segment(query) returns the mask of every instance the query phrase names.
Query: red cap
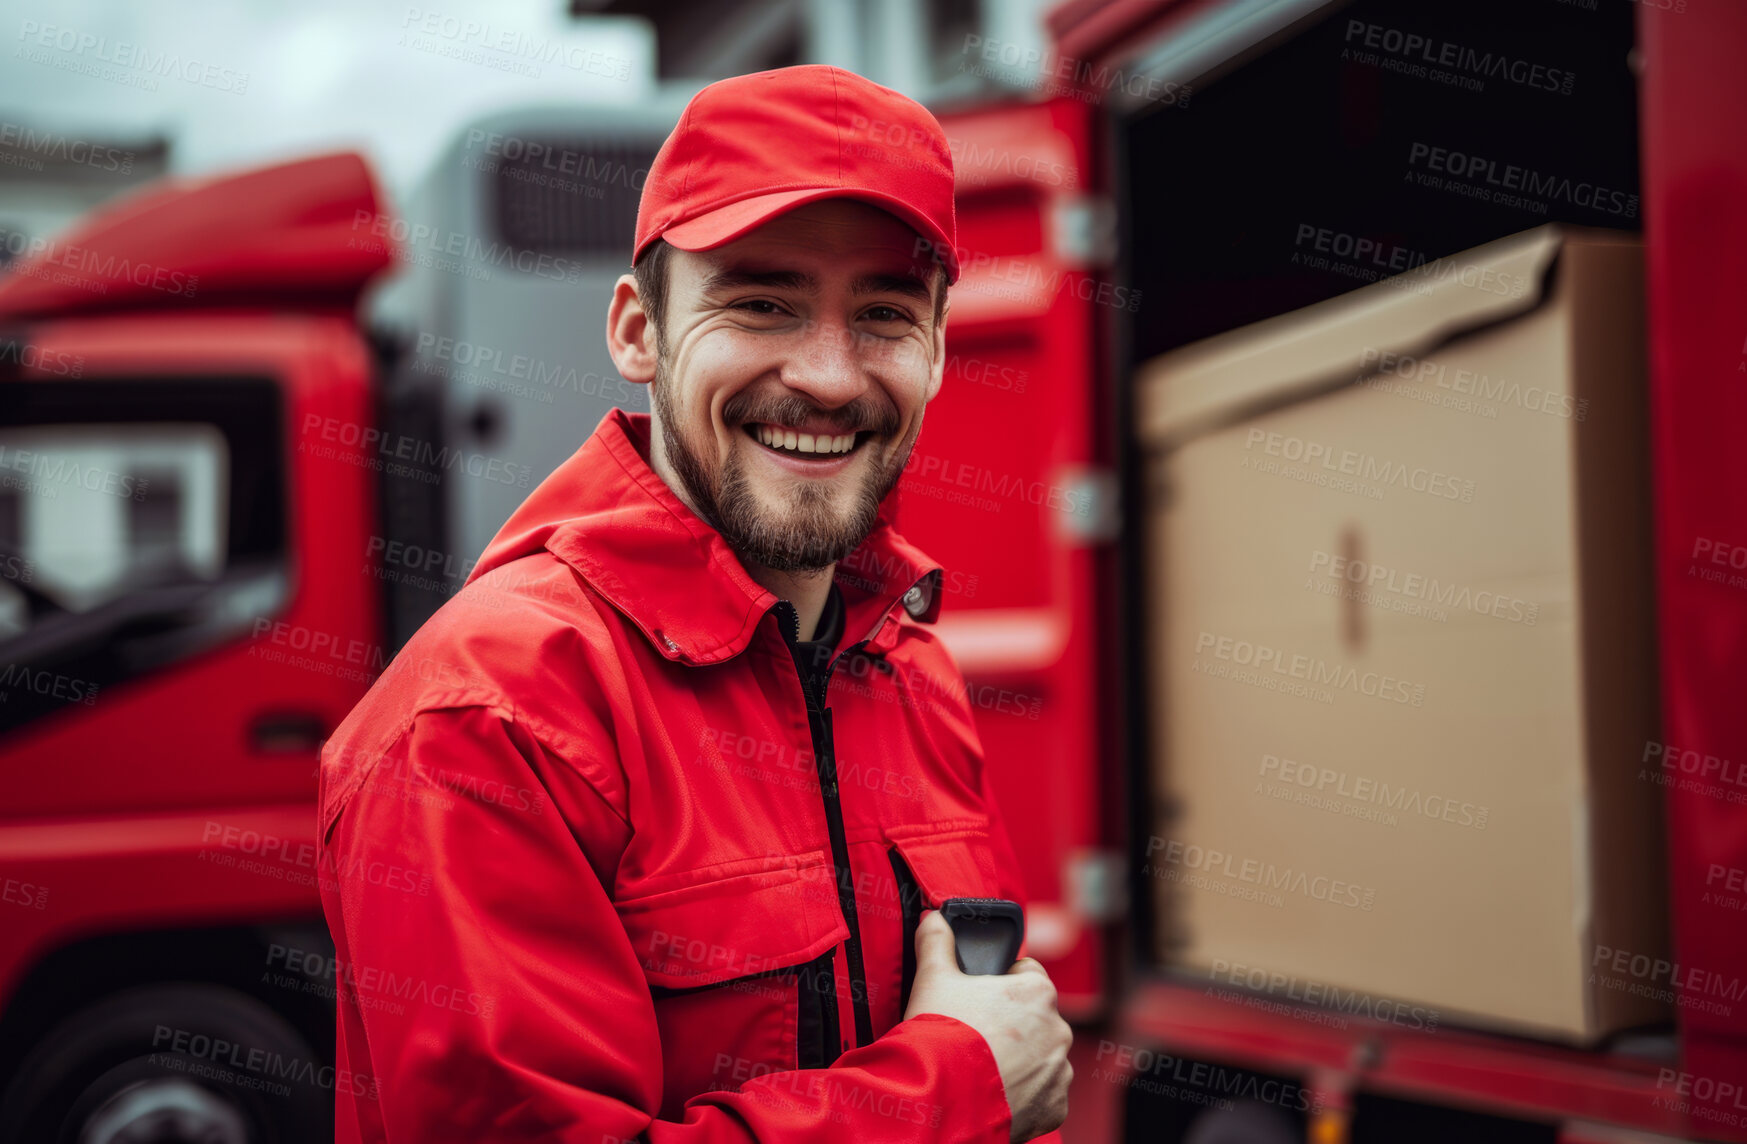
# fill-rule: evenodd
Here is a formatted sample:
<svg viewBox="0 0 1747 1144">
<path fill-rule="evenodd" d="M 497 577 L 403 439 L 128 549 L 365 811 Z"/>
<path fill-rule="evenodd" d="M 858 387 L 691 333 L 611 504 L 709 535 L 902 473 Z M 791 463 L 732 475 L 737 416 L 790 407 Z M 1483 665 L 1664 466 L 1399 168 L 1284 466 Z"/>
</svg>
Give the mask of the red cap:
<svg viewBox="0 0 1747 1144">
<path fill-rule="evenodd" d="M 685 251 L 710 250 L 735 240 L 780 213 L 820 199 L 853 198 L 884 209 L 916 230 L 947 269 L 950 281 L 957 281 L 953 161 L 944 132 L 933 115 L 916 101 L 841 68 L 807 64 L 740 76 L 710 84 L 693 97 L 651 166 L 640 201 L 632 263 L 658 237 Z"/>
</svg>

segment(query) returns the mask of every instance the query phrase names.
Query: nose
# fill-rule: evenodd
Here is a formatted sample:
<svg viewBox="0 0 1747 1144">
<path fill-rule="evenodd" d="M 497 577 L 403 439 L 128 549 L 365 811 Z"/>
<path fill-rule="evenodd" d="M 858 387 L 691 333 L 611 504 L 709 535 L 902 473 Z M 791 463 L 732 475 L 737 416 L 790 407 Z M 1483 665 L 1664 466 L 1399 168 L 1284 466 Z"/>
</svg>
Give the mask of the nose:
<svg viewBox="0 0 1747 1144">
<path fill-rule="evenodd" d="M 870 384 L 856 342 L 857 335 L 846 325 L 840 322 L 815 321 L 810 323 L 789 359 L 781 368 L 780 379 L 788 388 L 808 397 L 824 409 L 834 409 L 846 405 L 868 391 Z"/>
</svg>

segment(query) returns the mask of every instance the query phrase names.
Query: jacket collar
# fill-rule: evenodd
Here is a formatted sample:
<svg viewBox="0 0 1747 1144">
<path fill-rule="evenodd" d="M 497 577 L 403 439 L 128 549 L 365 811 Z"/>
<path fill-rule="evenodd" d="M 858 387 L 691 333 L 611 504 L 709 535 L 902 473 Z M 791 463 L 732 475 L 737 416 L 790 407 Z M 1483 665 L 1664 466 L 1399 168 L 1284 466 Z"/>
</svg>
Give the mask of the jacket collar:
<svg viewBox="0 0 1747 1144">
<path fill-rule="evenodd" d="M 491 543 L 468 579 L 541 546 L 572 568 L 644 633 L 658 653 L 671 660 L 696 665 L 722 663 L 746 649 L 763 617 L 778 599 L 751 578 L 721 535 L 691 512 L 649 465 L 650 415 L 612 409 L 583 446 L 531 494 Z M 836 567 L 835 577 L 846 608 L 843 642 L 866 641 L 875 652 L 887 650 L 897 638 L 897 609 L 922 622 L 933 622 L 939 613 L 941 568 L 894 530 L 884 504 L 874 528 L 861 545 Z"/>
</svg>

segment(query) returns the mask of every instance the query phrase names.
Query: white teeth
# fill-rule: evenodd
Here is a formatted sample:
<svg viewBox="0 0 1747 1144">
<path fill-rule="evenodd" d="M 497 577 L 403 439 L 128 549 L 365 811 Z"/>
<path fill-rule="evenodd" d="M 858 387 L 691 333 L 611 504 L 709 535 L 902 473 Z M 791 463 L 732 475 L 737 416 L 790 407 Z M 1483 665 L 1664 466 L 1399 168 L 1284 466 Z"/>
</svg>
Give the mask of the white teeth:
<svg viewBox="0 0 1747 1144">
<path fill-rule="evenodd" d="M 765 445 L 794 452 L 824 454 L 845 453 L 853 449 L 857 437 L 854 433 L 834 435 L 800 433 L 761 423 L 756 426 L 756 440 Z"/>
</svg>

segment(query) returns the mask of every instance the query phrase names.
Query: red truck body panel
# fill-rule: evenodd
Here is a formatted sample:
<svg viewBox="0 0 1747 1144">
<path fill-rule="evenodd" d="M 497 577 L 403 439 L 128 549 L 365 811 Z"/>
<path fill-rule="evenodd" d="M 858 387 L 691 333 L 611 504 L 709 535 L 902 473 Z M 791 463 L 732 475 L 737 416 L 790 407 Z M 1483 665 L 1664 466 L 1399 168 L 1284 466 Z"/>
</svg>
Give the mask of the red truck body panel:
<svg viewBox="0 0 1747 1144">
<path fill-rule="evenodd" d="M 1087 475 L 1104 467 L 1092 394 L 1097 274 L 1062 247 L 1060 211 L 1072 210 L 1090 175 L 1091 116 L 1084 104 L 1064 100 L 944 116 L 957 167 L 961 280 L 954 289 L 948 323 L 946 381 L 901 483 L 900 530 L 949 570 L 940 628 L 966 676 L 983 745 L 1028 885 L 1030 949 L 1052 972 L 1064 1014 L 1087 1016 L 1102 1004 L 1103 931 L 1077 908 L 1068 874 L 1077 856 L 1102 844 L 1099 782 L 1109 755 L 1102 731 L 1100 549 L 1075 534 L 1095 527 L 1099 507 Z"/>
</svg>

